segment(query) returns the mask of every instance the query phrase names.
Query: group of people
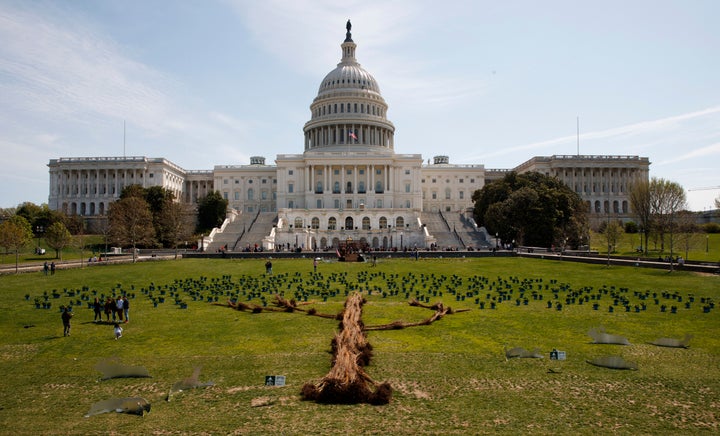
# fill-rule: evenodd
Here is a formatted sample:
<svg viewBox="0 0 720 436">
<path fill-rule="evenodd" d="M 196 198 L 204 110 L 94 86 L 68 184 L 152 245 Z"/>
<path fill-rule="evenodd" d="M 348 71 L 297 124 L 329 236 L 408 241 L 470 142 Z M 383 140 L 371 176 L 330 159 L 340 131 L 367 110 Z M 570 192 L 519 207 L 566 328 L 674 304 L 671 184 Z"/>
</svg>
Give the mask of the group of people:
<svg viewBox="0 0 720 436">
<path fill-rule="evenodd" d="M 94 322 L 102 322 L 102 312 L 104 311 L 106 317 L 106 321 L 110 323 L 110 317 L 112 314 L 112 322 L 118 321 L 127 323 L 129 320 L 129 315 L 130 303 L 126 296 L 120 296 L 115 299 L 111 297 L 107 297 L 104 303 L 100 301 L 100 299 L 96 297 L 93 304 L 94 316 Z"/>
<path fill-rule="evenodd" d="M 47 261 L 45 261 L 43 267 L 43 271 L 45 275 L 49 275 L 47 274 L 54 275 L 55 273 L 56 266 L 53 260 L 49 265 Z"/>
<path fill-rule="evenodd" d="M 122 335 L 123 329 L 119 324 L 129 322 L 129 315 L 130 303 L 126 296 L 120 296 L 116 298 L 109 297 L 103 302 L 96 297 L 92 306 L 94 313 L 94 323 L 102 322 L 102 313 L 105 312 L 106 320 L 108 323 L 112 314 L 112 317 L 115 339 L 119 339 Z M 61 318 L 63 323 L 63 331 L 65 337 L 70 335 L 71 322 L 73 315 L 71 307 L 62 308 Z"/>
</svg>

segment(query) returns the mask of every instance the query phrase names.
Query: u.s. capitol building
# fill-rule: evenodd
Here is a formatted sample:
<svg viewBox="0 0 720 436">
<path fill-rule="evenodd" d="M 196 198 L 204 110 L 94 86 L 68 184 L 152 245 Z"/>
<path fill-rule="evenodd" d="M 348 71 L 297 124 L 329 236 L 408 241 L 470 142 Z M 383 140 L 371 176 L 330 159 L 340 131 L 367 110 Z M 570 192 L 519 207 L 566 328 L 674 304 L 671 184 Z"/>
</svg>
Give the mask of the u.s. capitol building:
<svg viewBox="0 0 720 436">
<path fill-rule="evenodd" d="M 317 95 L 310 106 L 311 117 L 304 127 L 304 151 L 300 154 L 281 154 L 276 156 L 275 165 L 267 164 L 264 156 L 254 156 L 246 165 L 216 165 L 213 170 L 188 171 L 164 158 L 132 157 L 92 157 L 51 159 L 49 163 L 49 208 L 87 217 L 102 217 L 127 185 L 138 184 L 144 187 L 161 186 L 173 192 L 179 201 L 192 204 L 212 191 L 219 191 L 229 204 L 228 217 L 222 230 L 213 231 L 214 245 L 227 246 L 229 250 L 241 250 L 254 240 L 265 248 L 327 248 L 349 239 L 361 241 L 375 248 L 425 248 L 433 245 L 473 246 L 482 243 L 482 236 L 473 235 L 471 218 L 472 194 L 490 181 L 500 179 L 509 171 L 521 173 L 535 171 L 558 177 L 586 201 L 591 219 L 628 219 L 631 215 L 628 190 L 634 180 L 649 178 L 649 161 L 647 157 L 573 155 L 534 157 L 512 169 L 487 169 L 482 165 L 452 165 L 448 156 L 439 155 L 425 161 L 421 154 L 396 154 L 394 148 L 394 126 L 387 116 L 388 106 L 374 77 L 357 62 L 349 21 L 346 36 L 342 43 L 340 63 L 321 80 Z"/>
</svg>

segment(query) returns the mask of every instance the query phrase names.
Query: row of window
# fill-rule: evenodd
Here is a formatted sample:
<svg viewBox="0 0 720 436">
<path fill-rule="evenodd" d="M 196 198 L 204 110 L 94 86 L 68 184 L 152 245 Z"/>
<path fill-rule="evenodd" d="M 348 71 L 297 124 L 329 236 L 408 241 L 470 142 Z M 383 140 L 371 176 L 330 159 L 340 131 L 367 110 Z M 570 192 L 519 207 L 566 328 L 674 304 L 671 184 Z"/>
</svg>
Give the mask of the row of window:
<svg viewBox="0 0 720 436">
<path fill-rule="evenodd" d="M 223 185 L 225 185 L 229 184 L 229 179 L 223 179 Z M 268 181 L 268 179 L 261 179 L 261 184 L 266 184 Z M 236 184 L 240 184 L 240 179 L 234 179 L 234 183 Z M 253 184 L 253 179 L 248 179 L 246 182 L 249 184 Z M 275 184 L 277 183 L 277 179 L 272 179 L 272 183 Z"/>
<path fill-rule="evenodd" d="M 371 115 L 384 116 L 384 112 L 382 107 L 374 105 L 361 103 L 337 103 L 333 104 L 328 104 L 316 108 L 314 115 L 315 118 L 320 116 L 341 113 L 358 113 Z"/>
<path fill-rule="evenodd" d="M 302 217 L 296 217 L 290 226 L 299 229 L 303 229 L 306 227 L 313 229 L 320 229 L 320 218 L 313 216 L 308 224 Z M 387 229 L 393 227 L 393 222 L 388 220 L 388 218 L 382 216 L 377 220 L 376 227 L 382 229 Z M 342 229 L 356 229 L 356 222 L 355 218 L 349 216 L 344 218 Z M 338 219 L 335 217 L 329 217 L 326 222 L 327 226 L 327 230 L 338 230 Z M 360 228 L 364 230 L 369 230 L 372 228 L 371 219 L 366 216 L 360 219 Z M 394 223 L 395 228 L 401 229 L 407 227 L 403 216 L 395 218 Z"/>
<path fill-rule="evenodd" d="M 449 188 L 445 190 L 445 200 L 449 200 L 452 199 L 452 192 L 450 188 Z M 438 199 L 438 192 L 436 191 L 431 191 L 431 198 L 434 200 Z M 463 200 L 464 198 L 464 191 L 458 191 L 458 199 Z M 426 198 L 426 192 L 424 189 L 422 192 L 422 197 L 424 201 Z"/>
<path fill-rule="evenodd" d="M 430 178 L 432 184 L 437 183 L 437 179 L 435 178 Z M 470 178 L 469 181 L 470 184 L 474 184 L 475 182 L 475 178 Z M 459 178 L 458 181 L 458 183 L 464 183 L 464 178 Z M 450 183 L 450 179 L 446 179 L 445 181 L 448 185 Z M 421 183 L 426 183 L 426 179 L 422 178 Z M 405 174 L 409 174 L 409 169 L 408 172 Z"/>
</svg>

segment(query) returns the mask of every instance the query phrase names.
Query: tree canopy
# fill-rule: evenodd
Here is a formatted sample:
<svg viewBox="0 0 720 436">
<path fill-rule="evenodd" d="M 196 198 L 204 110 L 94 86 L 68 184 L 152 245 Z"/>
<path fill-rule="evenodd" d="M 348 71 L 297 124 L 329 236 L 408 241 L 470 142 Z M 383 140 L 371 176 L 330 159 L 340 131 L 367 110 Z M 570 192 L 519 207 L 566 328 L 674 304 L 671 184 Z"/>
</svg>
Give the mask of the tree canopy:
<svg viewBox="0 0 720 436">
<path fill-rule="evenodd" d="M 118 243 L 125 246 L 130 245 L 133 250 L 133 261 L 135 258 L 136 249 L 138 245 L 150 245 L 154 243 L 155 231 L 153 226 L 152 217 L 147 202 L 142 198 L 135 196 L 130 196 L 111 203 L 108 215 L 111 238 Z"/>
<path fill-rule="evenodd" d="M 496 234 L 504 241 L 514 240 L 519 245 L 549 247 L 553 245 L 560 246 L 576 246 L 586 243 L 587 227 L 586 206 L 578 194 L 574 192 L 558 179 L 535 172 L 519 174 L 512 172 L 500 180 L 491 182 L 473 194 L 475 220 L 485 226 L 491 234 Z"/>
<path fill-rule="evenodd" d="M 16 274 L 18 272 L 19 252 L 32 238 L 33 236 L 30 223 L 22 216 L 16 215 L 0 223 L 0 246 L 15 253 Z"/>
<path fill-rule="evenodd" d="M 223 198 L 219 191 L 213 191 L 199 201 L 198 208 L 198 218 L 197 233 L 207 232 L 215 227 L 219 227 L 225 219 L 228 201 Z"/>
<path fill-rule="evenodd" d="M 61 250 L 70 244 L 72 240 L 71 234 L 65 225 L 61 222 L 55 222 L 45 231 L 45 240 L 48 246 L 52 248 L 56 251 L 56 258 L 60 258 Z"/>
</svg>

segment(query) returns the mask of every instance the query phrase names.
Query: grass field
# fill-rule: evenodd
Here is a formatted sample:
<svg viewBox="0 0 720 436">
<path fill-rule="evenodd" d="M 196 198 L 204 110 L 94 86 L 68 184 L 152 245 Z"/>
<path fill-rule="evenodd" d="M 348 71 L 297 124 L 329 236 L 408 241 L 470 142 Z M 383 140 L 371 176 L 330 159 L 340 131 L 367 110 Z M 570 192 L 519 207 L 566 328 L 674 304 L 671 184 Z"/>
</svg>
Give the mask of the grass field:
<svg viewBox="0 0 720 436">
<path fill-rule="evenodd" d="M 59 271 L 54 277 L 37 273 L 0 276 L 0 433 L 9 434 L 402 434 L 555 433 L 682 434 L 715 433 L 720 429 L 720 307 L 720 277 L 682 272 L 576 264 L 546 260 L 506 258 L 406 260 L 380 258 L 377 265 L 322 262 L 313 276 L 311 260 L 273 260 L 274 277 L 265 277 L 263 261 L 187 259 Z M 367 327 L 399 320 L 414 322 L 431 317 L 432 311 L 408 305 L 410 298 L 471 310 L 450 315 L 428 326 L 367 333 L 375 354 L 366 370 L 376 382 L 389 382 L 394 390 L 390 405 L 323 405 L 300 400 L 301 385 L 319 380 L 330 370 L 330 343 L 338 321 L 295 313 L 267 312 L 252 314 L 220 306 L 230 297 L 260 305 L 277 293 L 303 301 L 323 313 L 339 313 L 347 293 L 358 291 L 367 297 L 363 318 Z M 95 324 L 85 298 L 122 293 L 131 295 L 130 320 L 121 339 L 115 342 L 111 324 Z M 84 418 L 93 403 L 110 398 L 144 396 L 153 406 L 145 417 L 111 413 Z M 145 366 L 153 377 L 101 380 L 95 364 L 108 357 L 118 357 L 124 364 Z M 190 375 L 196 366 L 202 366 L 200 381 L 213 380 L 216 386 L 179 393 L 169 403 L 164 400 L 172 384 Z M 638 371 L 615 370 L 588 365 L 585 360 L 616 354 L 638 365 Z M 630 346 L 592 344 L 587 331 L 597 326 L 630 339 Z M 687 333 L 695 335 L 688 349 L 664 348 L 647 344 L 661 337 L 681 338 Z M 503 347 L 540 348 L 544 359 L 505 359 Z M 77 302 L 71 336 L 63 337 L 59 306 Z M 264 387 L 264 375 L 285 375 L 286 387 Z M 551 361 L 547 356 L 553 348 L 567 352 L 566 361 Z M 35 309 L 35 297 L 44 302 L 46 292 L 51 309 Z"/>
</svg>

